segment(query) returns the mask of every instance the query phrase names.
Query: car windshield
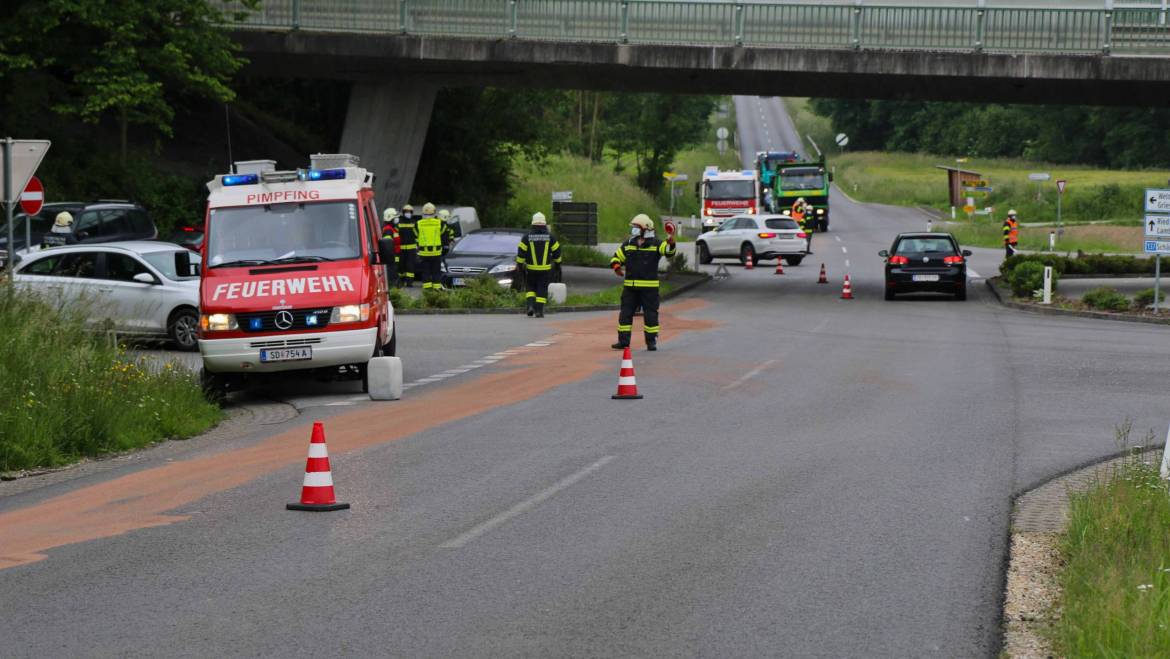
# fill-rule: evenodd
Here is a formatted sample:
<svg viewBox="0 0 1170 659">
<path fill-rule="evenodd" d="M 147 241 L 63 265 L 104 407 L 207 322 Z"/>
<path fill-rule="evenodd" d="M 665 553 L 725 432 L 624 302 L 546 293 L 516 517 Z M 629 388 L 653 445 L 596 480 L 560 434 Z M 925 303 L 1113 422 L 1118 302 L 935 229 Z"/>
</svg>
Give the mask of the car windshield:
<svg viewBox="0 0 1170 659">
<path fill-rule="evenodd" d="M 205 240 L 209 267 L 214 267 L 354 259 L 361 255 L 357 204 L 348 202 L 297 203 L 211 209 L 209 213 L 209 232 Z"/>
<path fill-rule="evenodd" d="M 755 187 L 753 181 L 749 180 L 744 180 L 740 181 L 706 181 L 706 198 L 710 200 L 730 200 L 753 199 L 755 195 Z"/>
<path fill-rule="evenodd" d="M 898 254 L 946 253 L 951 254 L 955 253 L 955 248 L 951 241 L 945 238 L 904 238 L 899 243 L 895 251 Z"/>
<path fill-rule="evenodd" d="M 511 254 L 516 252 L 522 235 L 518 233 L 498 233 L 492 232 L 482 233 L 474 232 L 467 235 L 457 242 L 452 249 L 452 253 L 459 254 L 481 253 L 486 254 Z"/>
<path fill-rule="evenodd" d="M 765 220 L 766 226 L 771 229 L 784 230 L 798 229 L 799 228 L 795 220 L 784 218 L 774 218 Z"/>
<path fill-rule="evenodd" d="M 824 174 L 818 169 L 791 169 L 781 172 L 781 190 L 818 190 L 824 188 Z"/>
<path fill-rule="evenodd" d="M 179 276 L 175 266 L 175 256 L 180 250 L 172 250 L 170 251 L 159 251 L 140 254 L 141 257 L 168 279 L 175 281 L 196 280 L 200 278 L 197 276 Z"/>
</svg>

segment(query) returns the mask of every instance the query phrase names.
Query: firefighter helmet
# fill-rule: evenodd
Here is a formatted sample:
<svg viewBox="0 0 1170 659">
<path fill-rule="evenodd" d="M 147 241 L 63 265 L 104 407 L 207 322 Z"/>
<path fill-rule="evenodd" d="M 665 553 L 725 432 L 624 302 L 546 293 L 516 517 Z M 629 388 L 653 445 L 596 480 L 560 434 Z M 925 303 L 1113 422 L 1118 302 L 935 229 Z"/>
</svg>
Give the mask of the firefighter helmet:
<svg viewBox="0 0 1170 659">
<path fill-rule="evenodd" d="M 436 208 L 433 203 L 427 202 L 423 207 L 422 211 L 424 215 L 434 215 L 436 212 Z"/>
<path fill-rule="evenodd" d="M 533 226 L 547 226 L 547 222 L 546 217 L 542 212 L 537 212 L 533 214 L 531 224 Z"/>
<path fill-rule="evenodd" d="M 402 208 L 403 212 L 413 212 L 413 207 L 411 204 L 407 204 Z"/>
<path fill-rule="evenodd" d="M 398 211 L 393 208 L 387 208 L 383 214 L 383 222 L 390 222 L 394 220 L 398 215 Z"/>
<path fill-rule="evenodd" d="M 653 230 L 654 227 L 653 222 L 649 216 L 645 214 L 637 214 L 631 221 L 631 226 L 636 226 L 645 230 Z"/>
<path fill-rule="evenodd" d="M 59 227 L 67 227 L 73 225 L 73 217 L 68 211 L 64 211 L 57 214 L 54 224 Z"/>
<path fill-rule="evenodd" d="M 443 209 L 438 211 L 438 217 L 444 220 L 448 220 L 450 217 L 450 213 L 447 209 Z"/>
</svg>

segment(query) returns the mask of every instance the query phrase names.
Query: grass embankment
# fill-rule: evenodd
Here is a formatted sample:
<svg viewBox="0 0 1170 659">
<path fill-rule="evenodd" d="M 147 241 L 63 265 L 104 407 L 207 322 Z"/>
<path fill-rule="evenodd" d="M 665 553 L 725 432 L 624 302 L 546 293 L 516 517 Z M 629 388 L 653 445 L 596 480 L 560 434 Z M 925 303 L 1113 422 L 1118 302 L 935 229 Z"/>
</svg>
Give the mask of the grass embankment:
<svg viewBox="0 0 1170 659">
<path fill-rule="evenodd" d="M 816 114 L 808 107 L 809 99 L 805 98 L 785 98 L 783 101 L 796 130 L 802 142 L 803 149 L 802 153 L 816 154 L 807 141 L 810 135 L 825 155 L 831 161 L 841 152 L 835 141 L 835 133 L 828 118 Z"/>
<path fill-rule="evenodd" d="M 514 164 L 513 172 L 517 179 L 516 193 L 509 205 L 509 214 L 518 226 L 526 226 L 533 211 L 542 211 L 551 218 L 551 192 L 571 190 L 575 201 L 598 203 L 598 237 L 601 242 L 621 241 L 628 232 L 628 222 L 635 214 L 646 213 L 654 217 L 666 214 L 651 195 L 638 188 L 631 178 L 615 172 L 609 163 L 596 164 L 583 157 L 564 155 L 553 155 L 538 163 L 519 158 Z"/>
<path fill-rule="evenodd" d="M 1059 656 L 1146 657 L 1170 657 L 1170 492 L 1157 467 L 1134 460 L 1115 470 L 1110 477 L 1083 494 L 1072 494 L 1069 524 L 1060 545 L 1065 567 L 1060 579 L 1063 590 L 1059 618 L 1052 632 Z"/>
<path fill-rule="evenodd" d="M 5 403 L 0 409 L 0 472 L 64 464 L 84 457 L 141 447 L 163 439 L 190 437 L 206 430 L 222 417 L 219 409 L 205 400 L 196 377 L 184 368 L 169 365 L 150 370 L 119 347 L 110 344 L 105 335 L 86 330 L 82 313 L 56 306 L 53 302 L 18 293 L 5 286 L 0 287 L 0 326 L 7 328 L 0 349 L 0 397 Z"/>
<path fill-rule="evenodd" d="M 1056 252 L 1133 253 L 1140 251 L 1143 233 L 1140 226 L 1121 226 L 1112 224 L 1065 225 L 1063 236 L 1057 237 Z M 963 246 L 1002 248 L 1002 219 L 977 218 L 969 221 L 944 222 L 936 224 L 936 230 L 952 232 Z M 1021 227 L 1019 231 L 1019 249 L 1027 251 L 1047 251 L 1051 227 Z"/>
</svg>

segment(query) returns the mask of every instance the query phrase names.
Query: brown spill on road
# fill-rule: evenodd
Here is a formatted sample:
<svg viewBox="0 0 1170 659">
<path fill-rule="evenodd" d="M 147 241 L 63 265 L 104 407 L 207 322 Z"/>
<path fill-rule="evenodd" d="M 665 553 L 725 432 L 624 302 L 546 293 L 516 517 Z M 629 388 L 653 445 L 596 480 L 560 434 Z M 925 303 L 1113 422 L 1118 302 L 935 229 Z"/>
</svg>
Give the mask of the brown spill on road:
<svg viewBox="0 0 1170 659">
<path fill-rule="evenodd" d="M 158 466 L 77 490 L 40 503 L 0 514 L 0 570 L 44 559 L 46 549 L 113 536 L 134 530 L 181 522 L 189 517 L 166 513 L 212 494 L 224 491 L 305 460 L 310 425 L 305 425 L 232 451 L 228 460 L 222 452 Z M 601 369 L 614 368 L 614 354 L 607 345 L 614 339 L 615 319 L 609 315 L 592 319 L 554 323 L 560 339 L 550 347 L 525 349 L 508 363 L 509 370 L 495 372 L 394 403 L 395 427 L 385 428 L 386 406 L 376 405 L 328 419 L 327 436 L 331 456 L 407 437 L 440 425 L 536 397 L 556 387 L 590 377 Z M 715 322 L 681 318 L 677 315 L 706 306 L 701 300 L 690 300 L 663 307 L 664 342 L 679 331 L 711 329 Z M 443 416 L 435 416 L 435 410 L 444 410 Z"/>
</svg>

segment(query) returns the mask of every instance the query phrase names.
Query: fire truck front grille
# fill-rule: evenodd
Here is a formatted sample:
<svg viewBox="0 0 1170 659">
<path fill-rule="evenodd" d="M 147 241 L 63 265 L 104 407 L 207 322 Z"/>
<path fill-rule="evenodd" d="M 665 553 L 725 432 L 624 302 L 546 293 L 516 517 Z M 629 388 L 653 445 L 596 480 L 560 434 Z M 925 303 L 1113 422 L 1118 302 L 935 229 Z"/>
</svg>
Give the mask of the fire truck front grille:
<svg viewBox="0 0 1170 659">
<path fill-rule="evenodd" d="M 237 314 L 237 322 L 241 330 L 247 332 L 272 332 L 322 329 L 328 327 L 332 308 L 318 308 L 316 309 L 296 309 L 244 314 Z"/>
</svg>

